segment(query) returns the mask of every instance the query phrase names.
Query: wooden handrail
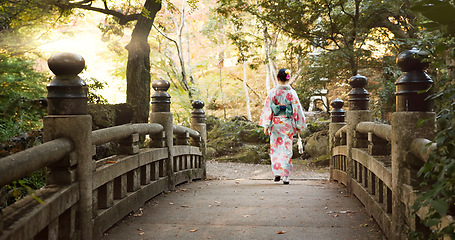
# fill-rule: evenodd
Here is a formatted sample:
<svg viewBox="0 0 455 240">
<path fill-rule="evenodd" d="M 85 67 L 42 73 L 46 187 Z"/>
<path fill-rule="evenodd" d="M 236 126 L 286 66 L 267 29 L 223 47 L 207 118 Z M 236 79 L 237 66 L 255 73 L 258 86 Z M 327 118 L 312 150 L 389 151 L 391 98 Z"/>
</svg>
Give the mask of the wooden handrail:
<svg viewBox="0 0 455 240">
<path fill-rule="evenodd" d="M 73 150 L 73 145 L 72 141 L 66 138 L 59 138 L 20 152 L 0 159 L 0 186 L 8 184 L 16 180 L 26 176 L 42 168 L 59 161 L 61 159 Z"/>
<path fill-rule="evenodd" d="M 436 143 L 432 143 L 430 140 L 422 138 L 417 138 L 412 141 L 411 146 L 411 152 L 418 158 L 424 161 L 424 162 L 428 161 L 428 159 L 430 152 L 435 150 L 437 147 Z"/>
<path fill-rule="evenodd" d="M 335 135 L 336 137 L 341 138 L 343 133 L 346 134 L 347 130 L 347 125 L 346 125 L 342 127 L 335 133 Z"/>
<path fill-rule="evenodd" d="M 356 130 L 361 133 L 367 134 L 371 132 L 378 137 L 388 141 L 391 141 L 391 137 L 392 129 L 391 125 L 375 122 L 359 122 L 361 123 L 357 124 Z"/>
<path fill-rule="evenodd" d="M 190 137 L 193 138 L 199 138 L 201 136 L 199 132 L 195 130 L 185 127 L 177 125 L 174 125 L 173 128 L 174 133 L 179 134 L 185 134 L 183 133 L 188 132 Z"/>
<path fill-rule="evenodd" d="M 162 125 L 154 123 L 140 123 L 138 124 L 127 124 L 98 130 L 92 131 L 92 145 L 98 145 L 103 144 L 108 142 L 120 140 L 128 137 L 135 133 L 142 134 L 156 134 L 162 132 L 164 129 Z"/>
</svg>

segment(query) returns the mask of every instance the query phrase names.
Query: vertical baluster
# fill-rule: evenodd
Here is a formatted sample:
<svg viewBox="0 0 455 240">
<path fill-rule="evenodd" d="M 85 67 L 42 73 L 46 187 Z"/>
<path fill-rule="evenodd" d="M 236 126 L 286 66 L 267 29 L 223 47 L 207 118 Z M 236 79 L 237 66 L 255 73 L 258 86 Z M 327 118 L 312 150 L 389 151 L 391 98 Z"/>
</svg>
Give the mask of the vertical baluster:
<svg viewBox="0 0 455 240">
<path fill-rule="evenodd" d="M 126 138 L 119 141 L 118 154 L 121 155 L 130 155 L 139 153 L 139 148 L 138 144 L 140 137 L 139 139 L 139 134 L 135 133 L 137 134 L 132 134 L 132 135 Z"/>
<path fill-rule="evenodd" d="M 125 174 L 122 175 L 114 179 L 114 199 L 121 199 L 127 196 L 127 175 Z"/>
<path fill-rule="evenodd" d="M 113 194 L 114 185 L 113 181 L 110 181 L 105 184 L 99 187 L 98 190 L 98 208 L 101 209 L 105 209 L 111 207 L 113 204 L 114 192 Z"/>
<path fill-rule="evenodd" d="M 386 210 L 387 213 L 392 213 L 393 210 L 392 205 L 392 190 L 390 188 L 386 187 L 387 191 L 386 198 L 387 199 Z"/>
<path fill-rule="evenodd" d="M 58 238 L 61 239 L 74 239 L 75 235 L 76 225 L 76 206 L 74 206 L 69 209 L 65 211 L 61 216 L 60 214 L 59 221 Z"/>
<path fill-rule="evenodd" d="M 368 150 L 369 154 L 374 155 L 390 155 L 390 145 L 388 141 L 376 136 L 376 135 L 371 132 L 369 132 L 368 135 L 368 142 L 369 140 Z"/>
<path fill-rule="evenodd" d="M 130 192 L 134 192 L 140 189 L 140 178 L 139 169 L 133 169 L 127 173 L 127 191 Z"/>
<path fill-rule="evenodd" d="M 147 164 L 142 166 L 141 165 L 140 172 L 140 181 L 141 185 L 146 185 L 150 183 L 151 177 L 151 164 Z"/>
<path fill-rule="evenodd" d="M 375 174 L 371 172 L 370 184 L 371 188 L 369 189 L 371 189 L 371 193 L 372 195 L 376 195 L 376 182 L 377 178 Z"/>
<path fill-rule="evenodd" d="M 378 194 L 379 197 L 378 202 L 380 203 L 384 203 L 384 185 L 382 180 L 380 179 L 378 179 L 378 191 L 379 189 Z"/>
</svg>

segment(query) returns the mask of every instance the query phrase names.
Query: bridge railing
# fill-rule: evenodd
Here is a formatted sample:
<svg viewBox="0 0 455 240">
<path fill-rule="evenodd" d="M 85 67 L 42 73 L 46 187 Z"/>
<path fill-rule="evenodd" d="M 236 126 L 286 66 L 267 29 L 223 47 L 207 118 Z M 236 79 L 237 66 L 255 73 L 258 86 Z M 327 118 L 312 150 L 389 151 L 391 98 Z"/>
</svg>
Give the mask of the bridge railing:
<svg viewBox="0 0 455 240">
<path fill-rule="evenodd" d="M 417 218 L 412 216 L 411 207 L 415 202 L 419 188 L 419 180 L 416 173 L 428 158 L 429 153 L 436 148 L 436 143 L 428 147 L 435 132 L 435 115 L 432 109 L 430 100 L 426 100 L 429 94 L 426 90 L 431 87 L 432 81 L 424 72 L 426 66 L 417 56 L 418 50 L 414 49 L 398 55 L 397 63 L 404 73 L 396 82 L 396 89 L 397 110 L 392 116 L 391 124 L 371 122 L 371 113 L 368 109 L 369 93 L 364 89 L 368 82 L 365 77 L 358 75 L 351 78 L 349 83 L 353 88 L 349 94 L 349 110 L 345 113 L 343 109 L 344 102 L 338 99 L 332 101 L 332 120 L 329 131 L 329 144 L 332 154 L 330 175 L 331 179 L 346 185 L 348 190 L 358 198 L 364 205 L 367 211 L 376 221 L 389 239 L 406 239 L 410 231 L 420 228 L 418 217 L 423 217 L 422 212 L 417 213 Z M 422 119 L 426 119 L 421 126 Z"/>
<path fill-rule="evenodd" d="M 174 189 L 175 185 L 196 179 L 205 178 L 205 140 L 206 142 L 204 103 L 200 101 L 193 102 L 191 128 L 174 125 L 170 108 L 170 97 L 167 93 L 168 83 L 162 80 L 154 81 L 153 86 L 156 91 L 152 97 L 151 123 L 129 124 L 91 131 L 91 118 L 87 113 L 87 90 L 85 84 L 77 75 L 85 65 L 83 57 L 73 54 L 56 54 L 49 59 L 49 66 L 56 76 L 48 86 L 48 115 L 43 119 L 44 127 L 44 144 L 10 156 L 0 159 L 0 186 L 8 184 L 44 167 L 47 169 L 46 187 L 35 192 L 34 197 L 30 196 L 0 210 L 0 239 L 100 239 L 105 231 L 131 212 L 137 210 L 153 197 L 165 191 Z M 96 161 L 92 159 L 97 145 L 109 142 L 118 143 L 117 154 Z M 138 143 L 141 136 L 148 136 L 150 145 L 140 149 Z"/>
</svg>

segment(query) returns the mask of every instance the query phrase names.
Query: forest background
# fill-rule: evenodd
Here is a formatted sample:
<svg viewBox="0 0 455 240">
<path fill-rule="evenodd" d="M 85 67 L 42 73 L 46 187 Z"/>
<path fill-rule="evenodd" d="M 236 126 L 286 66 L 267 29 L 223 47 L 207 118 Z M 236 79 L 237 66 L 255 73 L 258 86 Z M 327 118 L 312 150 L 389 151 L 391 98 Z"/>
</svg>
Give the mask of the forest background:
<svg viewBox="0 0 455 240">
<path fill-rule="evenodd" d="M 304 108 L 308 109 L 310 97 L 322 89 L 328 89 L 328 100 L 340 98 L 346 101 L 349 90 L 348 79 L 358 73 L 370 79 L 367 88 L 375 120 L 387 122 L 394 109 L 394 83 L 401 73 L 395 63 L 396 54 L 414 47 L 426 51 L 422 56 L 429 64 L 428 72 L 435 83 L 432 90 L 438 119 L 438 133 L 434 141 L 438 143 L 438 151 L 421 172 L 431 185 L 434 181 L 442 183 L 434 187 L 422 202 L 434 207 L 434 214 L 428 217 L 427 224 L 435 224 L 438 215 L 454 211 L 455 174 L 454 105 L 455 91 L 453 87 L 455 55 L 455 4 L 453 0 L 285 0 L 217 0 L 162 0 L 126 0 L 122 1 L 104 0 L 1 0 L 0 8 L 0 141 L 41 127 L 41 118 L 46 114 L 39 106 L 46 95 L 45 87 L 52 76 L 46 65 L 46 60 L 55 52 L 79 52 L 86 60 L 87 66 L 82 75 L 90 87 L 90 101 L 96 103 L 113 103 L 126 102 L 132 105 L 136 113 L 134 122 L 147 122 L 150 106 L 150 82 L 161 78 L 171 82 L 172 109 L 177 123 L 188 125 L 191 100 L 204 100 L 206 113 L 224 120 L 236 116 L 244 116 L 248 119 L 257 122 L 267 91 L 276 84 L 276 73 L 279 68 L 289 68 L 292 72 L 291 83 L 298 93 Z"/>
<path fill-rule="evenodd" d="M 33 1 L 10 1 L 1 4 L 0 70 L 3 76 L 0 110 L 2 140 L 39 126 L 41 117 L 35 118 L 34 100 L 45 97 L 44 86 L 48 83 L 51 74 L 46 65 L 46 59 L 56 52 L 78 52 L 86 58 L 87 66 L 82 76 L 90 86 L 91 101 L 117 103 L 126 101 L 134 106 L 138 114 L 134 122 L 146 122 L 149 114 L 150 82 L 161 78 L 170 81 L 174 116 L 177 122 L 187 124 L 191 101 L 197 99 L 205 101 L 207 114 L 226 119 L 230 117 L 242 115 L 253 121 L 257 121 L 267 92 L 276 84 L 276 73 L 279 68 L 289 68 L 292 72 L 291 84 L 296 89 L 305 108 L 309 107 L 309 98 L 324 88 L 328 89 L 327 99 L 341 98 L 346 101 L 350 88 L 347 83 L 350 77 L 360 73 L 369 79 L 368 89 L 376 120 L 387 121 L 394 110 L 394 82 L 401 73 L 394 62 L 398 53 L 415 47 L 429 52 L 432 65 L 428 71 L 439 89 L 444 89 L 452 72 L 450 41 L 438 28 L 438 24 L 448 24 L 452 19 L 430 19 L 436 17 L 450 16 L 453 6 L 449 1 L 424 1 L 412 3 L 408 1 L 361 0 L 347 1 L 246 1 L 240 0 L 200 1 L 165 1 L 158 3 L 154 1 Z M 132 56 L 138 52 L 151 54 L 134 60 Z M 136 53 L 131 50 L 135 44 L 139 46 Z M 140 18 L 149 23 L 141 25 Z"/>
</svg>

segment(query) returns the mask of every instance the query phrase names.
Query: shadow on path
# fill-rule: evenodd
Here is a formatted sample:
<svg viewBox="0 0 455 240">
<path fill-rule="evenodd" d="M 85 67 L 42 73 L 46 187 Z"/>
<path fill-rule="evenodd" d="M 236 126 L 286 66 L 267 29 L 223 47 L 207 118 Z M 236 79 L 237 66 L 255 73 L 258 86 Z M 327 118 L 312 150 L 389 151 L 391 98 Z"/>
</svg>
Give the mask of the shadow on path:
<svg viewBox="0 0 455 240">
<path fill-rule="evenodd" d="M 106 233 L 103 239 L 107 240 L 146 239 L 318 239 L 367 239 L 372 240 L 384 238 L 375 222 L 364 212 L 363 207 L 358 200 L 346 194 L 343 187 L 325 180 L 317 180 L 305 181 L 295 180 L 289 185 L 285 185 L 268 180 L 209 180 L 195 182 L 178 186 L 176 191 L 159 195 L 147 203 L 143 208 L 124 219 Z"/>
</svg>

